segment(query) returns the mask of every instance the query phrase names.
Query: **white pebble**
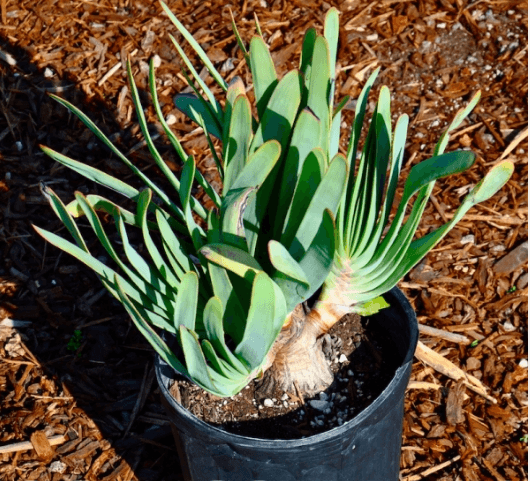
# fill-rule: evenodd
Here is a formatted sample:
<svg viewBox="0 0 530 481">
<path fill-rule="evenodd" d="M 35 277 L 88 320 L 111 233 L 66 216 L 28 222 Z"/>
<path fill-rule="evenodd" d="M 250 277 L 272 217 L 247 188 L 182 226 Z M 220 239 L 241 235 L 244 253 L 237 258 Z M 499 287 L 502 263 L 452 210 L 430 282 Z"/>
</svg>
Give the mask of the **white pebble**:
<svg viewBox="0 0 530 481">
<path fill-rule="evenodd" d="M 266 399 L 263 401 L 263 405 L 266 407 L 273 407 L 274 405 L 274 401 L 271 399 Z"/>
<path fill-rule="evenodd" d="M 519 366 L 523 368 L 528 368 L 528 363 L 527 359 L 521 359 L 520 363 L 519 361 Z"/>
<path fill-rule="evenodd" d="M 54 72 L 49 68 L 46 68 L 44 71 L 44 77 L 47 78 L 52 78 L 54 76 Z"/>
<path fill-rule="evenodd" d="M 169 125 L 172 125 L 176 123 L 177 119 L 175 115 L 171 114 L 169 114 L 166 119 L 166 123 Z"/>
<path fill-rule="evenodd" d="M 475 239 L 474 235 L 470 234 L 463 237 L 462 238 L 460 241 L 461 244 L 475 243 Z"/>
<path fill-rule="evenodd" d="M 344 363 L 348 361 L 347 355 L 346 357 L 344 354 L 341 354 L 340 359 L 339 357 L 339 362 L 342 363 Z"/>
<path fill-rule="evenodd" d="M 155 68 L 156 68 L 160 67 L 161 63 L 161 57 L 160 59 L 159 55 L 155 54 L 153 57 L 153 63 Z"/>
<path fill-rule="evenodd" d="M 507 332 L 511 332 L 515 330 L 516 330 L 516 328 L 511 322 L 507 321 L 503 324 L 503 327 Z"/>
</svg>

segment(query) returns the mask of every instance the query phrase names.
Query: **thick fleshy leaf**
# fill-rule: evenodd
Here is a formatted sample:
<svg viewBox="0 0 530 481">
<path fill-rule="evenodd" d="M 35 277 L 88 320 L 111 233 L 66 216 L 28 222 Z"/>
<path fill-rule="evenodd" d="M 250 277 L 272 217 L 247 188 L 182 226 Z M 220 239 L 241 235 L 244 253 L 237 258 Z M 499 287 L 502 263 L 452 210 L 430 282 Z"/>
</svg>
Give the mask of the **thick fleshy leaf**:
<svg viewBox="0 0 530 481">
<path fill-rule="evenodd" d="M 248 160 L 248 152 L 252 136 L 251 107 L 246 95 L 239 95 L 236 99 L 232 108 L 230 122 L 228 141 L 225 151 L 224 163 L 225 175 L 223 181 L 223 194 L 226 194 L 233 185 L 233 183 L 245 166 Z"/>
<path fill-rule="evenodd" d="M 243 250 L 226 244 L 208 244 L 200 249 L 200 253 L 205 256 L 208 261 L 212 262 L 234 273 L 243 278 L 253 279 L 255 275 L 263 270 L 255 258 Z"/>
<path fill-rule="evenodd" d="M 310 81 L 312 73 L 312 64 L 314 47 L 317 34 L 316 29 L 312 27 L 307 30 L 304 36 L 300 60 L 300 70 L 304 77 L 304 83 L 302 99 L 302 107 L 306 107 Z"/>
<path fill-rule="evenodd" d="M 262 115 L 260 119 L 259 125 L 251 144 L 250 151 L 252 153 L 258 149 L 263 143 L 273 139 L 277 140 L 280 144 L 283 152 L 291 135 L 292 129 L 300 103 L 301 97 L 301 86 L 302 80 L 298 71 L 294 70 L 284 76 L 275 87 Z"/>
<path fill-rule="evenodd" d="M 223 305 L 220 299 L 216 297 L 212 297 L 205 306 L 204 315 L 204 324 L 207 338 L 211 343 L 217 353 L 234 369 L 242 375 L 248 375 L 249 371 L 248 370 L 227 346 L 225 340 L 225 335 L 223 327 Z"/>
<path fill-rule="evenodd" d="M 367 300 L 382 294 L 390 289 L 416 264 L 451 230 L 457 222 L 463 218 L 468 210 L 475 205 L 488 199 L 501 189 L 511 176 L 514 169 L 513 163 L 509 161 L 504 161 L 494 166 L 491 170 L 472 190 L 466 197 L 461 205 L 457 210 L 451 221 L 425 236 L 412 242 L 408 248 L 403 260 L 395 265 L 393 270 L 373 284 L 365 292 L 355 295 L 360 301 Z"/>
<path fill-rule="evenodd" d="M 183 325 L 188 329 L 193 330 L 195 329 L 195 323 L 197 312 L 199 282 L 197 274 L 193 272 L 188 272 L 182 277 L 178 292 L 174 316 L 174 321 L 176 326 Z"/>
<path fill-rule="evenodd" d="M 312 64 L 312 70 L 309 85 L 307 104 L 321 122 L 319 146 L 322 148 L 327 160 L 329 153 L 331 112 L 329 95 L 331 86 L 330 69 L 330 54 L 328 44 L 325 38 L 321 36 L 317 36 L 314 46 Z"/>
<path fill-rule="evenodd" d="M 179 336 L 180 342 L 184 355 L 187 370 L 192 380 L 209 391 L 217 391 L 217 389 L 213 382 L 203 353 L 197 338 L 193 331 L 188 330 L 183 324 L 179 328 Z"/>
<path fill-rule="evenodd" d="M 209 133 L 219 139 L 222 139 L 222 130 L 218 121 L 207 106 L 204 100 L 191 93 L 181 93 L 174 96 L 174 103 L 177 108 L 195 122 L 200 125 L 201 121 L 201 117 L 205 124 Z"/>
<path fill-rule="evenodd" d="M 138 216 L 141 220 L 141 225 L 144 242 L 151 259 L 159 273 L 161 279 L 164 279 L 176 292 L 180 285 L 180 281 L 171 268 L 166 262 L 160 253 L 152 238 L 147 225 L 147 208 L 151 201 L 151 191 L 147 189 L 140 194 L 138 201 Z"/>
<path fill-rule="evenodd" d="M 263 116 L 265 109 L 278 82 L 276 73 L 272 59 L 268 47 L 262 38 L 258 36 L 254 36 L 250 43 L 250 68 L 252 73 L 258 116 L 260 120 Z"/>
<path fill-rule="evenodd" d="M 277 241 L 271 240 L 268 245 L 269 255 L 273 267 L 283 274 L 309 286 L 309 283 L 305 273 L 298 262 L 292 257 L 287 249 Z"/>
<path fill-rule="evenodd" d="M 328 44 L 330 56 L 329 69 L 329 76 L 331 80 L 335 80 L 335 64 L 337 53 L 339 34 L 339 12 L 334 6 L 326 12 L 324 27 L 324 36 L 326 39 Z M 332 95 L 330 99 L 334 99 Z"/>
<path fill-rule="evenodd" d="M 337 154 L 328 169 L 318 187 L 312 199 L 296 232 L 295 238 L 290 242 L 291 239 L 282 240 L 282 244 L 289 246 L 289 253 L 296 259 L 300 259 L 309 247 L 319 228 L 320 223 L 324 211 L 329 210 L 333 215 L 336 213 L 341 198 L 347 175 L 346 160 L 342 154 Z"/>
<path fill-rule="evenodd" d="M 324 151 L 319 147 L 312 149 L 301 163 L 300 170 L 292 180 L 292 184 L 284 186 L 292 191 L 292 198 L 288 199 L 280 194 L 280 198 L 283 202 L 279 204 L 279 213 L 277 216 L 278 223 L 282 224 L 281 241 L 285 246 L 290 245 L 295 236 L 300 223 L 323 178 L 326 168 L 326 161 Z M 287 213 L 283 215 L 284 209 L 287 209 Z"/>
<path fill-rule="evenodd" d="M 47 241 L 51 244 L 66 252 L 79 260 L 99 275 L 102 280 L 106 280 L 111 286 L 114 286 L 114 277 L 119 274 L 74 244 L 53 233 L 40 228 L 36 226 L 32 227 Z M 119 277 L 124 290 L 130 298 L 142 305 L 148 306 L 162 318 L 167 318 L 167 312 L 158 306 L 165 306 L 164 302 L 168 299 L 162 297 L 158 291 L 151 290 L 146 286 L 146 292 L 154 298 L 158 297 L 156 303 L 152 303 L 144 292 L 140 291 L 138 287 L 131 284 L 120 276 Z M 158 326 L 170 331 L 173 327 L 169 322 L 164 326 Z M 115 288 L 111 293 L 117 298 L 119 298 Z"/>
<path fill-rule="evenodd" d="M 122 303 L 131 317 L 131 318 L 140 332 L 147 340 L 164 361 L 170 365 L 174 369 L 189 378 L 189 374 L 187 370 L 152 327 L 149 325 L 138 311 L 128 297 L 122 282 L 121 282 L 116 275 L 114 281 L 119 298 Z"/>
<path fill-rule="evenodd" d="M 238 358 L 248 365 L 251 370 L 258 368 L 262 365 L 283 324 L 286 314 L 285 302 L 281 293 L 267 274 L 259 273 L 255 278 L 253 283 L 251 303 L 249 311 L 244 335 L 234 352 Z"/>
<path fill-rule="evenodd" d="M 201 227 L 194 220 L 191 210 L 190 201 L 192 185 L 195 175 L 196 166 L 193 157 L 189 157 L 186 161 L 181 176 L 181 187 L 179 193 L 181 203 L 183 207 L 185 221 L 187 225 L 189 234 L 193 243 L 195 250 L 201 249 L 199 248 L 204 244 L 205 234 Z"/>
<path fill-rule="evenodd" d="M 286 158 L 283 164 L 283 170 L 281 182 L 278 189 L 278 195 L 279 195 L 275 217 L 274 237 L 278 238 L 284 226 L 286 218 L 296 191 L 307 192 L 307 182 L 318 183 L 323 173 L 310 166 L 311 159 L 306 166 L 306 171 L 304 176 L 302 173 L 303 167 L 308 155 L 318 144 L 320 126 L 320 122 L 316 116 L 307 108 L 302 110 L 296 121 Z M 325 165 L 325 160 L 321 151 L 322 161 L 322 165 Z M 314 180 L 316 175 L 319 180 Z M 316 159 L 312 159 L 314 164 Z"/>
<path fill-rule="evenodd" d="M 282 291 L 286 301 L 287 311 L 291 312 L 296 305 L 306 300 L 310 297 L 322 286 L 330 271 L 333 261 L 335 253 L 335 245 L 334 224 L 332 215 L 330 211 L 326 210 L 323 215 L 319 228 L 308 250 L 299 262 L 301 268 L 305 274 L 309 286 L 284 275 L 279 272 L 274 272 L 272 276 L 274 281 Z"/>
</svg>

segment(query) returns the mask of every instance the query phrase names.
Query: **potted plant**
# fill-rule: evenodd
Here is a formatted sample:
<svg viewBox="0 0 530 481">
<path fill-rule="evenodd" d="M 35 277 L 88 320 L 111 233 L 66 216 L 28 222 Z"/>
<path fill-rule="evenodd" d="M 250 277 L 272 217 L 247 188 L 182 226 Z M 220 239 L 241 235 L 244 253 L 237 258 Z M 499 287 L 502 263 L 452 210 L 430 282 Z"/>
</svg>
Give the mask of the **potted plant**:
<svg viewBox="0 0 530 481">
<path fill-rule="evenodd" d="M 413 239 L 436 179 L 469 169 L 475 157 L 471 151 L 445 152 L 451 131 L 458 127 L 479 101 L 479 93 L 456 116 L 434 148 L 432 157 L 410 168 L 396 212 L 391 216 L 405 150 L 408 116 L 401 115 L 392 131 L 389 88 L 382 87 L 366 135 L 362 135 L 370 90 L 378 73 L 371 74 L 357 101 L 354 120 L 345 154 L 339 148 L 342 113 L 349 97 L 334 105 L 335 60 L 338 46 L 338 11 L 332 7 L 326 15 L 323 36 L 311 27 L 304 37 L 299 67 L 279 79 L 257 21 L 257 32 L 246 49 L 233 21 L 234 33 L 252 75 L 255 102 L 252 106 L 244 84 L 238 77 L 227 84 L 189 32 L 161 1 L 162 7 L 226 94 L 223 104 L 215 98 L 175 39 L 171 38 L 185 65 L 184 73 L 195 94 L 176 95 L 175 104 L 203 129 L 223 184 L 220 193 L 205 179 L 166 122 L 157 98 L 154 63 L 150 64 L 149 87 L 158 120 L 184 165 L 179 179 L 165 163 L 150 136 L 129 62 L 128 77 L 138 120 L 152 157 L 176 192 L 171 197 L 128 160 L 84 113 L 64 100 L 53 97 L 72 112 L 145 183 L 146 189 L 141 191 L 112 176 L 43 146 L 42 150 L 53 159 L 136 203 L 135 213 L 103 197 L 75 192 L 75 199 L 66 206 L 50 188 L 42 188 L 51 205 L 74 239 L 76 244 L 39 227 L 34 227 L 47 241 L 74 256 L 94 270 L 110 293 L 122 303 L 136 325 L 158 354 L 157 374 L 165 405 L 173 422 L 184 471 L 188 479 L 397 479 L 404 396 L 417 336 L 414 313 L 402 294 L 393 287 L 476 204 L 489 198 L 507 182 L 514 168 L 508 160 L 497 164 L 469 193 L 450 221 L 421 238 Z M 264 440 L 231 434 L 198 420 L 170 396 L 170 379 L 175 372 L 220 398 L 233 396 L 258 377 L 265 392 L 277 389 L 307 397 L 325 390 L 334 380 L 322 350 L 322 337 L 347 314 L 372 315 L 394 335 L 401 366 L 385 391 L 355 419 L 324 433 L 297 440 Z M 85 215 L 118 270 L 92 256 L 74 218 Z M 141 231 L 148 255 L 141 256 L 131 243 L 128 232 L 131 226 Z M 119 253 L 97 211 L 112 217 L 120 239 Z M 215 206 L 208 210 L 191 194 L 194 183 L 202 187 Z M 214 147 L 211 136 L 222 140 L 221 152 Z"/>
</svg>

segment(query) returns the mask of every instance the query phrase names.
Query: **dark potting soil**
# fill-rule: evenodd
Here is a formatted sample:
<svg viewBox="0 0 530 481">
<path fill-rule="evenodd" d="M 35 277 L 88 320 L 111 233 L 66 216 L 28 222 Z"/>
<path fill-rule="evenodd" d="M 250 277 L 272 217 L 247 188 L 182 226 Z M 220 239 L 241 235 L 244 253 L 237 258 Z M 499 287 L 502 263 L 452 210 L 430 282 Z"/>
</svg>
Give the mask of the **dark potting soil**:
<svg viewBox="0 0 530 481">
<path fill-rule="evenodd" d="M 261 381 L 254 381 L 233 398 L 220 398 L 212 395 L 184 379 L 176 380 L 170 390 L 175 399 L 196 416 L 206 422 L 238 435 L 271 439 L 296 439 L 320 433 L 343 424 L 354 417 L 371 404 L 390 382 L 399 365 L 399 357 L 392 341 L 384 328 L 379 327 L 368 318 L 362 318 L 357 315 L 347 315 L 326 334 L 323 344 L 324 351 L 336 379 L 328 389 L 311 398 L 303 399 L 295 395 L 277 391 L 267 398 L 260 397 L 258 391 Z"/>
</svg>

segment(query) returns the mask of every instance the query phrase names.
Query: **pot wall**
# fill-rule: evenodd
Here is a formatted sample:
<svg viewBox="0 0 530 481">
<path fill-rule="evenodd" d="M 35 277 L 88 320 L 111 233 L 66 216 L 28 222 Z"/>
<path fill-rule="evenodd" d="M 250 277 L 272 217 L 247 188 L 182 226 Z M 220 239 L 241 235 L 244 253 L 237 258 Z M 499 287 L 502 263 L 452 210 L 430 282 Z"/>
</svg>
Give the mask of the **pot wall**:
<svg viewBox="0 0 530 481">
<path fill-rule="evenodd" d="M 176 373 L 158 357 L 156 363 L 156 371 L 163 402 L 171 422 L 184 475 L 187 481 L 248 481 L 252 480 L 273 481 L 389 481 L 398 480 L 404 396 L 410 375 L 413 356 L 418 337 L 417 319 L 414 312 L 402 292 L 395 288 L 384 296 L 392 306 L 369 318 L 374 322 L 381 324 L 393 337 L 402 362 L 389 385 L 372 404 L 353 419 L 340 426 L 321 434 L 297 440 L 275 440 L 250 438 L 225 432 L 198 419 L 176 402 L 169 392 L 169 387 Z"/>
</svg>

